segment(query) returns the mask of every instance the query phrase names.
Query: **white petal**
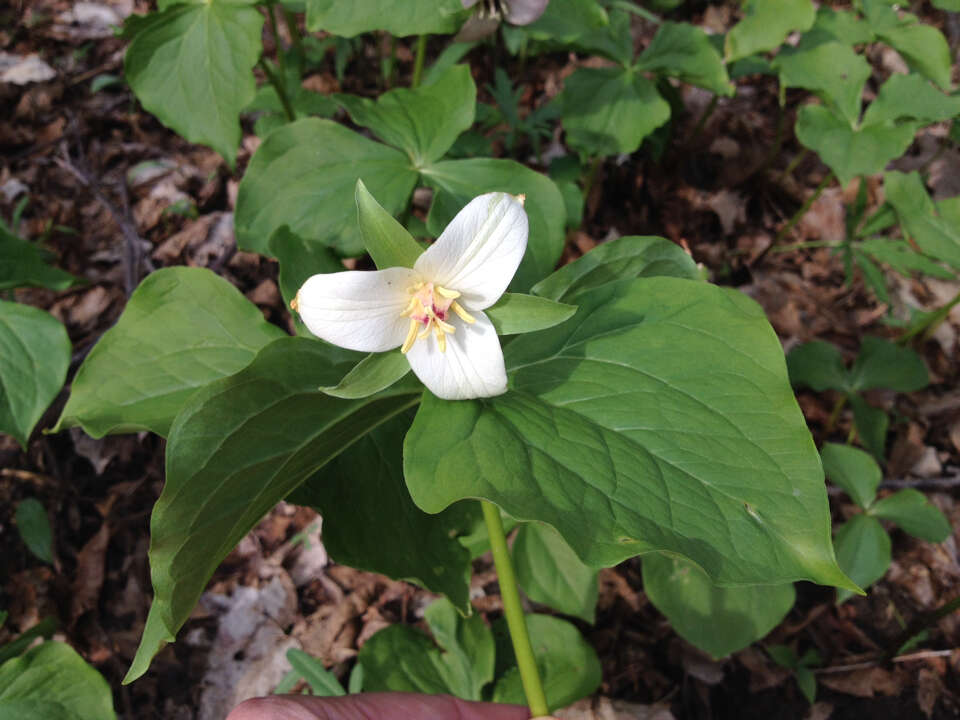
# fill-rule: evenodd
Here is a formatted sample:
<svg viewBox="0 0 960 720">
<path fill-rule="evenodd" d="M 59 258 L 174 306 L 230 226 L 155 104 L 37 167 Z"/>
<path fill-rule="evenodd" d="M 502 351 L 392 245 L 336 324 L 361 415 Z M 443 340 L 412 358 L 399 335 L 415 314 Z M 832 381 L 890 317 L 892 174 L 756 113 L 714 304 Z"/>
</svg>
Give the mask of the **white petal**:
<svg viewBox="0 0 960 720">
<path fill-rule="evenodd" d="M 473 312 L 476 322 L 470 325 L 457 318 L 451 322 L 457 330 L 452 334 L 447 335 L 445 352 L 440 352 L 436 338 L 432 336 L 415 342 L 407 357 L 415 374 L 433 394 L 442 399 L 458 400 L 499 395 L 507 391 L 507 381 L 502 350 L 494 327 L 483 312 Z"/>
<path fill-rule="evenodd" d="M 410 319 L 401 316 L 410 299 L 408 290 L 419 278 L 410 268 L 394 267 L 378 271 L 352 271 L 315 275 L 309 278 L 298 292 L 297 301 L 299 314 L 310 331 L 323 340 L 348 349 L 369 352 L 381 352 L 400 346 L 404 340 Z"/>
<path fill-rule="evenodd" d="M 532 23 L 540 17 L 545 11 L 549 0 L 508 0 L 506 16 L 507 21 L 515 25 L 524 25 Z"/>
<path fill-rule="evenodd" d="M 528 231 L 528 219 L 521 203 L 514 196 L 498 192 L 481 195 L 475 198 L 462 209 L 445 229 L 439 238 L 416 261 L 414 269 L 427 279 L 463 294 L 462 304 L 471 311 L 485 309 L 497 301 L 507 288 L 526 250 Z"/>
</svg>

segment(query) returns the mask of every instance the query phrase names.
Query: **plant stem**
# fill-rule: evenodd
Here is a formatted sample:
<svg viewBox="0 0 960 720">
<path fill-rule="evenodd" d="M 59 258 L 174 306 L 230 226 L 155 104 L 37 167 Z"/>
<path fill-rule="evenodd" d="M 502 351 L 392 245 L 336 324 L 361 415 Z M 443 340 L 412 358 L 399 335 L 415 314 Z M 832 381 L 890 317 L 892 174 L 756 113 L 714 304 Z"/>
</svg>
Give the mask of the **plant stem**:
<svg viewBox="0 0 960 720">
<path fill-rule="evenodd" d="M 598 156 L 593 159 L 589 169 L 584 179 L 583 186 L 583 195 L 585 206 L 588 201 L 590 193 L 595 183 L 600 166 L 602 162 L 602 158 Z"/>
<path fill-rule="evenodd" d="M 416 89 L 420 85 L 426 50 L 427 38 L 427 34 L 420 34 L 417 39 L 416 52 L 412 78 L 411 83 L 411 88 Z"/>
<path fill-rule="evenodd" d="M 809 152 L 806 148 L 804 150 L 796 155 L 790 162 L 783 172 L 783 177 L 785 178 L 790 177 L 799 165 L 806 157 Z"/>
<path fill-rule="evenodd" d="M 827 422 L 826 431 L 828 433 L 832 432 L 835 427 L 841 412 L 847 401 L 847 395 L 844 394 L 839 397 L 836 402 Z"/>
<path fill-rule="evenodd" d="M 274 43 L 280 77 L 285 80 L 286 78 L 286 63 L 284 50 L 280 39 L 276 14 L 277 5 L 268 6 L 267 17 Z"/>
<path fill-rule="evenodd" d="M 284 87 L 281 81 L 269 66 L 265 59 L 261 57 L 258 64 L 266 76 L 268 80 L 274 87 L 289 122 L 295 121 L 295 114 Z"/>
<path fill-rule="evenodd" d="M 698 139 L 709 118 L 711 117 L 719 101 L 719 95 L 715 94 L 699 118 L 696 125 L 693 130 L 690 137 L 689 144 L 693 145 Z"/>
<path fill-rule="evenodd" d="M 922 322 L 896 339 L 898 343 L 905 343 L 917 335 L 923 333 L 925 340 L 930 338 L 936 329 L 948 316 L 953 307 L 960 304 L 960 292 L 954 298 L 945 305 L 933 312 Z"/>
<path fill-rule="evenodd" d="M 489 537 L 495 566 L 498 576 L 504 611 L 529 709 L 533 718 L 547 716 L 549 712 L 525 621 L 514 571 L 499 510 L 496 506 L 486 500 L 480 500 Z"/>
<path fill-rule="evenodd" d="M 827 186 L 833 179 L 833 172 L 828 172 L 816 189 L 814 193 L 807 199 L 801 207 L 780 230 L 777 235 L 773 244 L 775 245 L 782 241 L 784 238 L 796 225 L 820 196 Z"/>
<path fill-rule="evenodd" d="M 282 6 L 285 21 L 295 49 L 301 61 L 305 60 L 305 52 L 302 39 L 296 17 L 291 11 L 284 6 Z"/>
</svg>

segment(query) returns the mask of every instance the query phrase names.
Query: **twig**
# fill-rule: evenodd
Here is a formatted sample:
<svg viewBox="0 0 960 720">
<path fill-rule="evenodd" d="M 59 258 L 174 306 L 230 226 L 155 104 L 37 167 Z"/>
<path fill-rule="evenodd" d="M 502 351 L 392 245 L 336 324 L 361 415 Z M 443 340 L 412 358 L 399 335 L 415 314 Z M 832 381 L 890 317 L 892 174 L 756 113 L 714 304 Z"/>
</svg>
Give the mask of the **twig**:
<svg viewBox="0 0 960 720">
<path fill-rule="evenodd" d="M 87 171 L 79 166 L 71 159 L 67 142 L 61 145 L 62 158 L 53 158 L 57 165 L 71 174 L 82 184 L 90 190 L 101 204 L 111 215 L 118 224 L 125 242 L 123 258 L 125 294 L 129 297 L 139 282 L 142 259 L 142 242 L 130 214 L 125 185 L 123 186 L 124 210 L 118 210 L 105 195 L 98 181 Z M 76 163 L 83 163 L 78 159 Z"/>
<path fill-rule="evenodd" d="M 834 177 L 832 172 L 828 172 L 812 194 L 804 203 L 801 207 L 788 221 L 781 229 L 778 233 L 771 247 L 775 246 L 780 243 L 799 222 L 806 213 L 827 187 Z"/>
<path fill-rule="evenodd" d="M 900 489 L 905 488 L 928 489 L 937 489 L 942 490 L 960 487 L 960 475 L 918 479 L 895 479 L 885 480 L 878 486 L 882 489 Z"/>
<path fill-rule="evenodd" d="M 884 661 L 882 657 L 878 656 L 864 661 L 841 665 L 813 669 L 814 674 L 821 675 L 835 674 L 871 668 L 879 665 Z M 953 649 L 920 651 L 897 656 L 890 658 L 890 662 L 897 663 L 910 662 L 940 657 L 948 657 L 957 651 L 957 647 Z"/>
</svg>

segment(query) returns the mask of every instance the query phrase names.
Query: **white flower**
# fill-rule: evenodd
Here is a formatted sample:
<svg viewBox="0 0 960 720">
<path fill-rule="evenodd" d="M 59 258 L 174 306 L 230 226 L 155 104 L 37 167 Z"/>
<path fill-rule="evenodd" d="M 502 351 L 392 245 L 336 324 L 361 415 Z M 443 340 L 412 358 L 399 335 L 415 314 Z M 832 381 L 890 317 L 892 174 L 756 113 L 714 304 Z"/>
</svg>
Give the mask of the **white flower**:
<svg viewBox="0 0 960 720">
<path fill-rule="evenodd" d="M 516 25 L 527 25 L 539 18 L 545 11 L 549 0 L 483 0 L 479 13 L 480 17 L 498 19 L 502 16 L 510 23 Z M 482 0 L 461 0 L 463 8 L 470 8 Z"/>
<path fill-rule="evenodd" d="M 526 250 L 529 223 L 523 207 L 523 196 L 514 197 L 504 193 L 489 193 L 473 199 L 461 210 L 436 241 L 416 261 L 413 268 L 393 267 L 376 271 L 351 271 L 311 276 L 300 289 L 293 304 L 312 333 L 333 344 L 358 351 L 381 352 L 400 347 L 418 378 L 438 397 L 450 400 L 495 396 L 506 392 L 507 384 L 503 355 L 494 327 L 483 310 L 494 304 L 505 291 Z"/>
</svg>

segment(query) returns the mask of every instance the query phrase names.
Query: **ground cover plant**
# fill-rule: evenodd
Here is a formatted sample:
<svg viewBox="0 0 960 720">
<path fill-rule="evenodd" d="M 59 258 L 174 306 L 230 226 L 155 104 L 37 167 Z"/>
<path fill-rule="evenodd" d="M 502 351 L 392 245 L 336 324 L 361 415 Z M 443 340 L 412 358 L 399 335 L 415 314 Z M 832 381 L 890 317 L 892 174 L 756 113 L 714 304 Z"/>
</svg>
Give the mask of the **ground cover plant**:
<svg viewBox="0 0 960 720">
<path fill-rule="evenodd" d="M 0 188 L 11 222 L 0 227 L 1 429 L 17 443 L 2 447 L 5 543 L 0 714 L 119 712 L 166 705 L 192 717 L 219 717 L 251 694 L 407 691 L 526 705 L 537 718 L 574 704 L 592 718 L 614 701 L 678 716 L 761 717 L 772 699 L 791 716 L 862 716 L 874 695 L 893 696 L 898 712 L 950 718 L 956 710 L 957 577 L 953 493 L 960 443 L 956 397 L 960 243 L 955 53 L 960 21 L 949 3 L 813 2 L 536 1 L 184 2 L 67 5 L 45 0 L 9 11 L 0 138 L 11 150 Z M 48 678 L 61 665 L 81 701 Z M 83 657 L 53 638 L 55 618 Z M 86 205 L 56 189 L 78 187 Z"/>
</svg>

